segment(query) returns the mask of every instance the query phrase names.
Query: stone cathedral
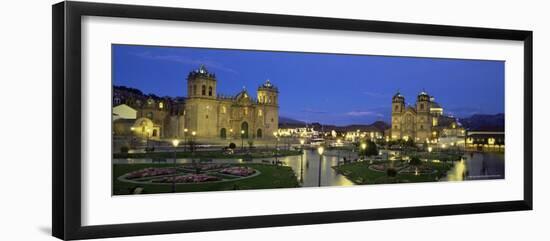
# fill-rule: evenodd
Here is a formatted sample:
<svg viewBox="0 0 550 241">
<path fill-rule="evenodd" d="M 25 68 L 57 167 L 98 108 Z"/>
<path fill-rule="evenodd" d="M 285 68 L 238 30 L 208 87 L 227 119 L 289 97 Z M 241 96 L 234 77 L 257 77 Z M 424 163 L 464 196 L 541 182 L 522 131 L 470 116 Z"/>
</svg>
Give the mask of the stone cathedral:
<svg viewBox="0 0 550 241">
<path fill-rule="evenodd" d="M 273 138 L 273 133 L 278 130 L 278 89 L 268 80 L 258 87 L 256 97 L 251 96 L 245 88 L 235 95 L 222 95 L 217 92 L 217 85 L 218 81 L 214 73 L 211 73 L 203 66 L 190 72 L 187 77 L 187 97 L 160 97 L 153 95 L 145 95 L 136 89 L 118 86 L 113 89 L 113 115 L 115 135 L 131 135 L 156 139 L 191 137 L 193 132 L 195 138 L 204 139 L 218 139 L 253 138 L 257 139 L 268 138 Z"/>
<path fill-rule="evenodd" d="M 406 106 L 405 101 L 405 97 L 400 94 L 399 92 L 394 95 L 392 99 L 392 116 L 391 139 L 403 139 L 407 140 L 411 138 L 415 141 L 422 141 L 422 142 L 431 137 L 432 127 L 435 126 L 434 118 L 437 118 L 440 113 L 438 112 L 438 108 L 431 108 L 433 107 L 430 96 L 424 91 L 422 91 L 418 95 L 414 106 Z"/>
<path fill-rule="evenodd" d="M 188 96 L 185 102 L 185 127 L 189 130 L 196 131 L 198 137 L 214 138 L 219 137 L 223 139 L 227 137 L 238 138 L 242 136 L 245 138 L 257 138 L 272 137 L 272 133 L 277 131 L 278 127 L 278 89 L 268 80 L 257 89 L 257 98 L 254 98 L 244 89 L 235 96 L 228 96 L 218 95 L 216 86 L 217 82 L 215 75 L 210 73 L 202 66 L 200 69 L 190 72 L 187 79 Z"/>
</svg>

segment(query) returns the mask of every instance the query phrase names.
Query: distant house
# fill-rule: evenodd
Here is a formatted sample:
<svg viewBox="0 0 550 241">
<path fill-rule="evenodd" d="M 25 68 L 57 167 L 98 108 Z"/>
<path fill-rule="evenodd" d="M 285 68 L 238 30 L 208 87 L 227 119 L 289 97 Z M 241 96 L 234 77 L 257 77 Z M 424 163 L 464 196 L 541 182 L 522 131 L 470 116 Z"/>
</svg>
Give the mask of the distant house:
<svg viewBox="0 0 550 241">
<path fill-rule="evenodd" d="M 466 148 L 470 150 L 487 151 L 504 151 L 505 145 L 505 132 L 497 131 L 468 131 L 466 139 Z"/>
<path fill-rule="evenodd" d="M 137 110 L 125 104 L 121 104 L 119 105 L 114 107 L 112 112 L 113 116 L 113 121 L 120 119 L 130 119 L 135 120 L 137 117 Z"/>
</svg>

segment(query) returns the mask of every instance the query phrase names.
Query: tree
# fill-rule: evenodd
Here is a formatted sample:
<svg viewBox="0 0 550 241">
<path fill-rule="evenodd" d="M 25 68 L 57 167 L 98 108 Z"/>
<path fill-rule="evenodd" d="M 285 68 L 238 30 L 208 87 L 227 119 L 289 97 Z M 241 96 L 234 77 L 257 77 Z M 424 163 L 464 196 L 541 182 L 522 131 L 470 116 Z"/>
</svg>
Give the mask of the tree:
<svg viewBox="0 0 550 241">
<path fill-rule="evenodd" d="M 236 148 L 236 144 L 234 143 L 230 143 L 229 146 L 230 149 L 235 149 Z"/>
<path fill-rule="evenodd" d="M 422 164 L 422 162 L 419 158 L 415 156 L 416 157 L 412 157 L 409 163 L 411 164 L 409 165 L 412 165 L 417 166 Z"/>
<path fill-rule="evenodd" d="M 386 172 L 388 177 L 395 177 L 397 174 L 397 170 L 394 168 L 388 168 Z"/>
<path fill-rule="evenodd" d="M 365 155 L 368 156 L 378 155 L 379 153 L 378 148 L 375 142 L 371 141 L 372 140 L 368 140 L 366 141 L 367 147 L 365 151 Z"/>
</svg>

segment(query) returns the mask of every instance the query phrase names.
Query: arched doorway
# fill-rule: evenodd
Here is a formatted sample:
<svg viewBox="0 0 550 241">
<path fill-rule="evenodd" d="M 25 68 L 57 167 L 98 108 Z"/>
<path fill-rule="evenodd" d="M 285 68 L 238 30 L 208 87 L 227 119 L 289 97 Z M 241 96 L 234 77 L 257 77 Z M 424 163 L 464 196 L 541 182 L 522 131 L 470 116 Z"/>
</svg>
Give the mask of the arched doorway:
<svg viewBox="0 0 550 241">
<path fill-rule="evenodd" d="M 223 127 L 220 131 L 220 138 L 225 139 L 226 139 L 227 135 L 226 137 L 226 129 L 224 128 Z"/>
<path fill-rule="evenodd" d="M 257 138 L 262 138 L 262 130 L 260 129 L 258 129 L 256 135 Z"/>
<path fill-rule="evenodd" d="M 248 138 L 249 135 L 248 130 L 248 124 L 247 122 L 243 122 L 241 125 L 241 134 L 243 138 Z"/>
</svg>

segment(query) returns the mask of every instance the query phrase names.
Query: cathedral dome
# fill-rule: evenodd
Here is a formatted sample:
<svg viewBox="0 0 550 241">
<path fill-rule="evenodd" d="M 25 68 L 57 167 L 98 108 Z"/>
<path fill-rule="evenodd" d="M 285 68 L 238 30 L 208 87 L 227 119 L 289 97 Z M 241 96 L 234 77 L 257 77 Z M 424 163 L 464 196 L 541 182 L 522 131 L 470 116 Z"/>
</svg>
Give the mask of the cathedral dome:
<svg viewBox="0 0 550 241">
<path fill-rule="evenodd" d="M 420 101 L 430 101 L 431 98 L 428 93 L 424 90 L 422 90 L 418 95 L 417 100 Z"/>
<path fill-rule="evenodd" d="M 204 65 L 201 65 L 198 69 L 191 71 L 188 75 L 188 79 L 195 79 L 200 77 L 204 78 L 211 79 L 215 80 L 216 77 L 215 74 L 209 72 Z"/>
<path fill-rule="evenodd" d="M 393 96 L 393 99 L 392 97 L 393 102 L 404 102 L 405 100 L 404 96 L 400 94 L 402 93 L 398 92 Z"/>
<path fill-rule="evenodd" d="M 248 93 L 246 89 L 243 86 L 243 90 L 240 92 L 235 96 L 235 100 L 239 103 L 250 103 L 252 101 L 251 97 Z"/>
<path fill-rule="evenodd" d="M 269 90 L 273 91 L 278 92 L 277 86 L 276 88 L 272 83 L 271 83 L 269 79 L 267 79 L 265 83 L 261 85 L 258 89 L 261 90 Z"/>
</svg>

